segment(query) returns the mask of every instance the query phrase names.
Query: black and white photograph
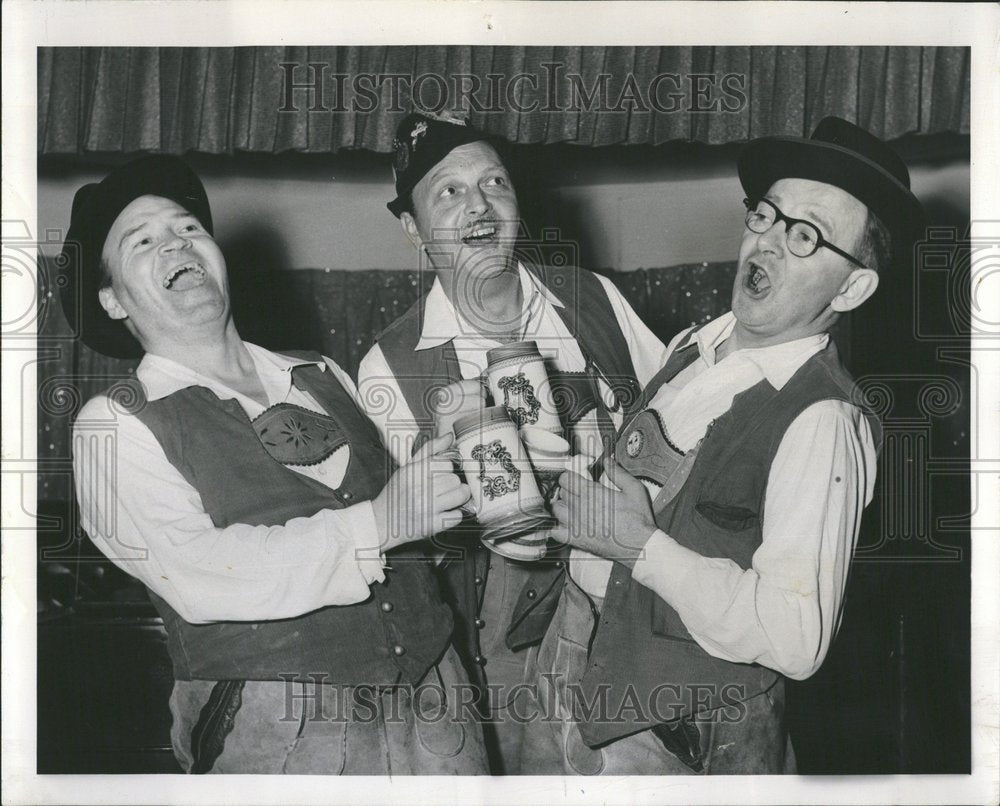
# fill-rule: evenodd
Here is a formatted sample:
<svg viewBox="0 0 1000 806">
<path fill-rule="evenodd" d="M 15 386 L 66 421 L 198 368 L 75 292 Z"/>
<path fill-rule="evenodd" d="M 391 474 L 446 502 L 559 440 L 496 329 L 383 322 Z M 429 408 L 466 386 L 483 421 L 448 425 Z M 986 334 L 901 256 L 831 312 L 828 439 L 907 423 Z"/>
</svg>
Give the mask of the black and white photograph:
<svg viewBox="0 0 1000 806">
<path fill-rule="evenodd" d="M 3 421 L 4 803 L 596 802 L 989 803 L 997 799 L 998 315 L 997 6 L 821 3 L 183 3 L 13 3 L 4 7 Z"/>
</svg>

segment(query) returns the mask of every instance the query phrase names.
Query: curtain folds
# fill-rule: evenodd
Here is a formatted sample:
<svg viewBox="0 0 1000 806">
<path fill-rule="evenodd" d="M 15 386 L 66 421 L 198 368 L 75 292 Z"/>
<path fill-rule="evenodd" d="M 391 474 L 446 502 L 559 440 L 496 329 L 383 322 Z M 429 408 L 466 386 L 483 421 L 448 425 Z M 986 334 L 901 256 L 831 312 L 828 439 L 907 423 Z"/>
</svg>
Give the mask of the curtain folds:
<svg viewBox="0 0 1000 806">
<path fill-rule="evenodd" d="M 903 47 L 575 47 L 395 46 L 391 47 L 48 48 L 38 49 L 38 149 L 43 155 L 97 152 L 232 153 L 237 151 L 328 153 L 350 148 L 388 153 L 398 121 L 415 106 L 432 111 L 468 113 L 473 124 L 521 144 L 569 143 L 586 146 L 658 144 L 681 139 L 721 145 L 764 135 L 807 136 L 821 118 L 832 113 L 856 122 L 887 140 L 911 133 L 970 132 L 970 68 L 967 48 Z"/>
</svg>

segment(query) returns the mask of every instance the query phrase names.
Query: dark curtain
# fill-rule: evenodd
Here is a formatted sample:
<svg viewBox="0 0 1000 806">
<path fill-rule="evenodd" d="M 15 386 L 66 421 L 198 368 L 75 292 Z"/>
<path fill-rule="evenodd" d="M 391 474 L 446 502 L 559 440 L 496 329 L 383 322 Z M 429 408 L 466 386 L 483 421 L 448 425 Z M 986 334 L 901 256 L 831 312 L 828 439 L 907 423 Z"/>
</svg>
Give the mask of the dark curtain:
<svg viewBox="0 0 1000 806">
<path fill-rule="evenodd" d="M 426 46 L 412 47 L 38 48 L 38 149 L 43 155 L 99 152 L 232 153 L 236 151 L 329 153 L 346 148 L 390 152 L 395 125 L 416 104 L 431 111 L 468 112 L 472 123 L 518 144 L 568 143 L 587 146 L 659 144 L 679 139 L 722 144 L 764 135 L 807 136 L 821 117 L 833 114 L 852 120 L 886 140 L 910 133 L 970 132 L 969 52 L 968 48 L 898 47 L 542 47 Z"/>
</svg>

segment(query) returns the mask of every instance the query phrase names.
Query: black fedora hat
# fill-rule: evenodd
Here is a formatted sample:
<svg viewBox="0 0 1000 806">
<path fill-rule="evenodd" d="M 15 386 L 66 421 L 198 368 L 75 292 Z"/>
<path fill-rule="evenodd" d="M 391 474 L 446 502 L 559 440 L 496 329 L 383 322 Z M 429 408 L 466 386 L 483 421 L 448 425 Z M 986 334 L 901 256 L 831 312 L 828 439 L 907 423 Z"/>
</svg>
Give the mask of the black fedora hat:
<svg viewBox="0 0 1000 806">
<path fill-rule="evenodd" d="M 827 117 L 818 124 L 810 138 L 768 137 L 753 140 L 744 147 L 738 162 L 739 177 L 746 193 L 753 202 L 762 198 L 774 182 L 786 178 L 808 179 L 832 185 L 846 191 L 868 207 L 887 227 L 892 239 L 894 255 L 901 256 L 908 250 L 924 224 L 924 209 L 910 189 L 909 173 L 904 163 L 891 147 L 867 131 L 841 118 Z"/>
<path fill-rule="evenodd" d="M 429 171 L 455 148 L 474 142 L 486 142 L 498 149 L 502 147 L 501 141 L 459 119 L 411 112 L 399 123 L 393 144 L 394 158 L 393 167 L 395 183 L 396 198 L 386 204 L 388 208 L 397 218 L 409 207 L 411 191 Z"/>
<path fill-rule="evenodd" d="M 103 181 L 82 186 L 74 196 L 70 223 L 62 255 L 63 279 L 61 296 L 64 312 L 71 327 L 88 347 L 109 356 L 119 358 L 137 358 L 144 352 L 121 320 L 112 320 L 100 305 L 98 294 L 102 280 L 101 257 L 107 235 L 120 213 L 135 199 L 148 195 L 171 199 L 194 215 L 210 235 L 213 230 L 211 212 L 204 186 L 192 169 L 178 157 L 163 155 L 149 155 L 115 168 Z"/>
</svg>

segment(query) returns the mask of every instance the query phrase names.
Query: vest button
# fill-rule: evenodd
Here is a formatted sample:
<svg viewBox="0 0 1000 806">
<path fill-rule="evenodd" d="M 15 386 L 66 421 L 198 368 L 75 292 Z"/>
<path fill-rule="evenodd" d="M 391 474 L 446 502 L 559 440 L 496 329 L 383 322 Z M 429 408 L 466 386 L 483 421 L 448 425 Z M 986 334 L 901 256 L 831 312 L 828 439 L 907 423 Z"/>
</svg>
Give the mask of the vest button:
<svg viewBox="0 0 1000 806">
<path fill-rule="evenodd" d="M 481 655 L 477 655 L 473 658 L 475 663 L 480 666 L 485 666 L 487 663 L 487 659 Z"/>
<path fill-rule="evenodd" d="M 535 599 L 537 597 L 537 593 L 535 589 L 529 589 L 526 593 L 527 598 L 531 599 Z"/>
<path fill-rule="evenodd" d="M 483 580 L 481 576 L 477 575 L 476 575 L 474 579 L 474 583 L 478 586 L 483 584 Z"/>
<path fill-rule="evenodd" d="M 482 629 L 484 628 L 486 623 L 484 619 L 478 617 L 475 621 L 475 625 L 477 629 Z"/>
<path fill-rule="evenodd" d="M 406 651 L 402 645 L 397 644 L 393 648 L 393 652 L 398 658 L 404 655 Z"/>
<path fill-rule="evenodd" d="M 381 603 L 381 611 L 388 613 L 393 611 L 394 607 L 391 602 L 386 601 Z"/>
<path fill-rule="evenodd" d="M 341 496 L 344 500 L 351 500 L 353 497 L 352 493 L 348 492 L 345 492 L 341 494 Z"/>
<path fill-rule="evenodd" d="M 563 567 L 565 561 L 561 560 L 556 560 L 554 564 L 556 566 L 555 567 L 559 568 Z"/>
</svg>

